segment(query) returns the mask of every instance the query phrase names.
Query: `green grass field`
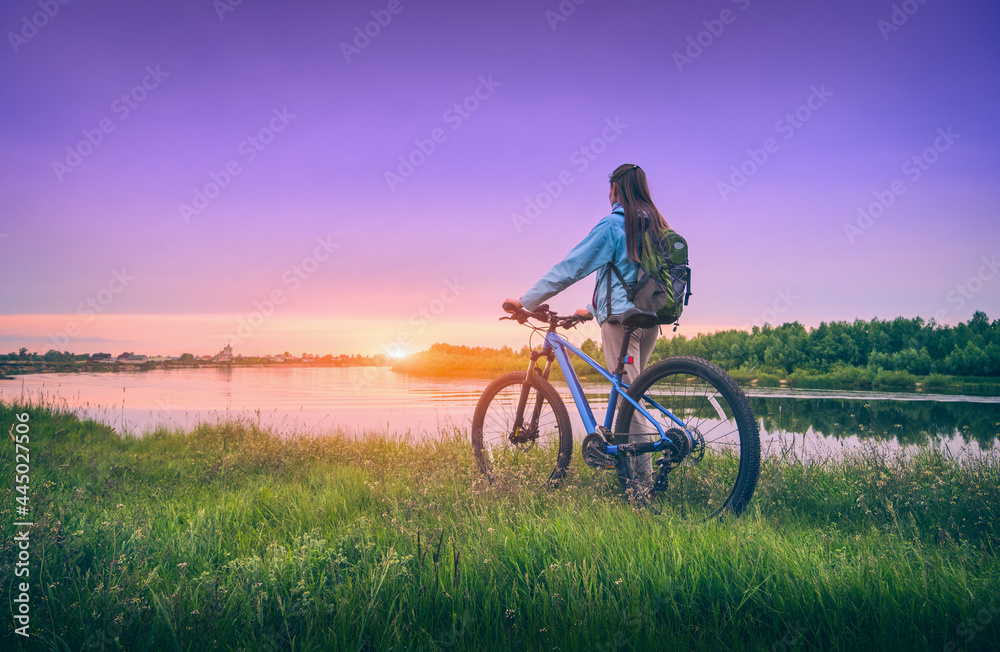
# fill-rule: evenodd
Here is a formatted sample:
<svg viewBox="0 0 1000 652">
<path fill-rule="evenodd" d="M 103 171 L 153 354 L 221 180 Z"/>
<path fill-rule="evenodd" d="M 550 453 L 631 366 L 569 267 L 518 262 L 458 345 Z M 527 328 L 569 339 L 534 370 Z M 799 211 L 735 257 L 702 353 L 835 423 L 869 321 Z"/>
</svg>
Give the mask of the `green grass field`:
<svg viewBox="0 0 1000 652">
<path fill-rule="evenodd" d="M 905 459 L 876 447 L 842 458 L 808 463 L 790 456 L 766 459 L 757 493 L 744 517 L 701 523 L 674 512 L 657 516 L 624 502 L 613 479 L 585 468 L 575 450 L 570 479 L 560 490 L 488 486 L 476 469 L 464 433 L 449 431 L 433 442 L 368 438 L 276 436 L 245 422 L 201 426 L 188 433 L 158 432 L 138 440 L 48 408 L 0 405 L 0 421 L 5 431 L 27 413 L 30 439 L 30 638 L 15 635 L 17 537 L 14 442 L 3 446 L 2 562 L 6 593 L 3 649 L 252 650 L 684 650 L 994 649 L 1000 639 L 1000 456 L 996 451 L 965 459 L 928 451 Z"/>
</svg>

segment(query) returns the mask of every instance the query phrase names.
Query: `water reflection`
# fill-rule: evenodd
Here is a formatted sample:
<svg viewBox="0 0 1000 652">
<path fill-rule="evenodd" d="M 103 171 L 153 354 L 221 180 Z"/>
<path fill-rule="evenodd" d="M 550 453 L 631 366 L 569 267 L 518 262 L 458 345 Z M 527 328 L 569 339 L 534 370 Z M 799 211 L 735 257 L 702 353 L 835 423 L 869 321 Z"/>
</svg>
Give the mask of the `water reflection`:
<svg viewBox="0 0 1000 652">
<path fill-rule="evenodd" d="M 782 398 L 751 396 L 750 401 L 755 414 L 768 431 L 803 434 L 809 432 L 839 440 L 851 437 L 861 440 L 888 439 L 903 445 L 928 444 L 936 440 L 952 440 L 965 444 L 974 442 L 981 447 L 989 447 L 1000 434 L 1000 404 L 984 402 L 890 400 L 873 398 L 858 399 L 830 398 Z"/>
<path fill-rule="evenodd" d="M 0 400 L 39 396 L 125 431 L 144 433 L 158 426 L 187 429 L 199 421 L 212 421 L 234 417 L 247 418 L 283 432 L 304 431 L 320 434 L 335 429 L 430 436 L 451 428 L 467 429 L 476 403 L 488 380 L 425 379 L 394 373 L 384 368 L 222 367 L 121 374 L 36 374 L 0 382 Z M 945 443 L 959 447 L 970 443 L 981 448 L 992 446 L 1000 433 L 1000 398 L 796 390 L 770 390 L 754 388 L 747 390 L 760 427 L 765 451 L 771 443 L 808 438 L 820 448 L 852 447 L 867 441 L 883 440 L 902 445 Z M 602 420 L 609 394 L 601 387 L 587 387 L 587 395 L 597 419 Z M 570 412 L 575 439 L 583 440 L 582 422 L 565 385 L 558 388 Z"/>
</svg>

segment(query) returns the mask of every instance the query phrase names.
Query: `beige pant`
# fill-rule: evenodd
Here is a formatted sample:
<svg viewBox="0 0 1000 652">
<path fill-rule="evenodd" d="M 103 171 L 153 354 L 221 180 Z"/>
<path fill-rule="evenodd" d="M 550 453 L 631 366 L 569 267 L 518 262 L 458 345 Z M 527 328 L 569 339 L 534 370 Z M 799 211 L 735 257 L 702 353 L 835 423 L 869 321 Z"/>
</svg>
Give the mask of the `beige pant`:
<svg viewBox="0 0 1000 652">
<path fill-rule="evenodd" d="M 659 333 L 659 327 L 638 330 L 632 335 L 627 353 L 633 357 L 634 363 L 625 365 L 624 382 L 631 384 L 645 368 Z M 623 326 L 605 321 L 601 326 L 603 352 L 608 370 L 612 372 L 616 369 L 625 333 Z M 644 483 L 652 480 L 652 454 L 644 454 L 633 458 L 633 478 Z M 632 420 L 631 433 L 655 432 L 655 430 L 643 416 L 636 414 Z M 640 434 L 629 437 L 629 442 L 648 441 L 650 436 Z M 620 409 L 624 399 L 619 399 L 618 409 Z"/>
</svg>

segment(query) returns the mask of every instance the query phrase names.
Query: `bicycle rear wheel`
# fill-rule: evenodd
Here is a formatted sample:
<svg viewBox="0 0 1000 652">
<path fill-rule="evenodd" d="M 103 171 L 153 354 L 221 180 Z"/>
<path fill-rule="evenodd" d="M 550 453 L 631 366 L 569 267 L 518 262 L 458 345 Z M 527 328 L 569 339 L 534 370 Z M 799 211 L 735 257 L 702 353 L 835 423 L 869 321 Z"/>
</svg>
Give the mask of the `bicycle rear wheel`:
<svg viewBox="0 0 1000 652">
<path fill-rule="evenodd" d="M 511 372 L 496 379 L 484 391 L 477 404 L 472 423 L 471 436 L 474 454 L 480 468 L 492 483 L 504 486 L 521 485 L 557 485 L 564 476 L 572 454 L 572 437 L 570 420 L 564 403 L 553 386 L 538 375 L 532 374 L 520 427 L 516 427 L 518 409 L 525 377 L 525 372 Z"/>
<path fill-rule="evenodd" d="M 673 506 L 685 512 L 691 511 L 709 518 L 726 511 L 738 514 L 745 508 L 755 489 L 759 474 L 760 458 L 759 430 L 748 400 L 734 380 L 721 368 L 703 359 L 692 357 L 677 357 L 664 360 L 646 369 L 629 389 L 629 395 L 642 405 L 658 422 L 671 439 L 680 440 L 682 432 L 654 403 L 669 410 L 685 424 L 695 437 L 693 448 L 685 452 L 679 462 L 666 464 L 669 471 L 652 494 L 653 484 L 666 460 L 655 460 L 652 478 L 630 477 L 632 465 L 620 464 L 620 473 L 634 494 L 645 497 L 653 494 L 652 503 L 659 506 Z M 653 442 L 659 436 L 648 421 L 624 400 L 616 422 L 615 433 L 653 432 L 646 437 Z"/>
</svg>

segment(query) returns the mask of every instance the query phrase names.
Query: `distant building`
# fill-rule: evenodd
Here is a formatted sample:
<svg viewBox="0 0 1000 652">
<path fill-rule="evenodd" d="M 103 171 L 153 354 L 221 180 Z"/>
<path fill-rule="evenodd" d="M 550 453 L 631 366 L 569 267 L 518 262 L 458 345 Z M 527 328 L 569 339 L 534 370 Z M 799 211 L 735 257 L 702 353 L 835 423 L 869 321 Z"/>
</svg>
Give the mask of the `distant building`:
<svg viewBox="0 0 1000 652">
<path fill-rule="evenodd" d="M 285 362 L 289 360 L 291 356 L 286 356 L 282 354 L 270 356 L 270 360 L 274 362 Z"/>
<path fill-rule="evenodd" d="M 148 356 L 142 355 L 136 355 L 132 352 L 125 352 L 117 356 L 116 360 L 118 363 L 129 364 L 140 364 L 148 362 L 149 360 Z"/>
<path fill-rule="evenodd" d="M 215 362 L 228 363 L 232 363 L 234 359 L 233 350 L 231 345 L 227 344 L 222 350 L 211 359 Z"/>
</svg>

